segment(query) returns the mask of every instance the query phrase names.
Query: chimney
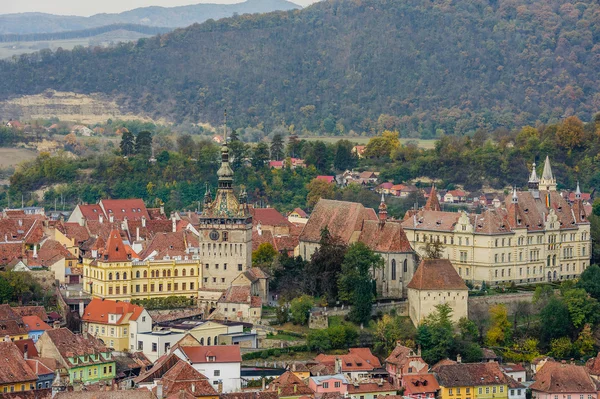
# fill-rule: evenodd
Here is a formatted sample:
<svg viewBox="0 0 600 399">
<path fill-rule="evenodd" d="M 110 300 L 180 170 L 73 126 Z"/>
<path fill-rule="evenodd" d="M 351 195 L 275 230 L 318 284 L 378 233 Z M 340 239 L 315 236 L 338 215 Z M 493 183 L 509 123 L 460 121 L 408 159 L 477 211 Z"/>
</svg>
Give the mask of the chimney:
<svg viewBox="0 0 600 399">
<path fill-rule="evenodd" d="M 335 361 L 334 372 L 335 374 L 339 374 L 342 373 L 342 362 L 340 358 L 336 358 Z"/>
<path fill-rule="evenodd" d="M 136 241 L 140 241 L 140 230 L 139 226 L 137 227 L 136 228 Z"/>
<path fill-rule="evenodd" d="M 86 225 L 86 220 L 85 216 L 82 216 L 79 222 L 79 225 L 83 227 Z"/>
<path fill-rule="evenodd" d="M 60 327 L 60 323 L 57 321 L 56 320 L 53 324 L 53 328 L 55 329 L 59 329 Z"/>
<path fill-rule="evenodd" d="M 257 232 L 259 236 L 262 236 L 262 229 L 260 221 L 257 225 Z"/>
<path fill-rule="evenodd" d="M 37 248 L 37 244 L 34 244 L 33 247 L 33 258 L 37 258 L 38 257 Z"/>
<path fill-rule="evenodd" d="M 104 221 L 104 217 L 103 215 L 99 215 L 99 222 L 101 225 Z"/>
<path fill-rule="evenodd" d="M 18 224 L 21 228 L 23 225 L 23 220 L 21 219 L 18 220 Z"/>
<path fill-rule="evenodd" d="M 114 215 L 111 213 L 109 216 L 109 221 L 110 223 L 114 223 Z"/>
<path fill-rule="evenodd" d="M 156 387 L 156 395 L 158 399 L 164 399 L 163 386 L 162 382 L 157 382 Z"/>
<path fill-rule="evenodd" d="M 164 215 L 165 213 L 164 209 L 164 205 L 161 205 L 160 208 L 160 214 Z"/>
<path fill-rule="evenodd" d="M 143 226 L 145 229 L 146 225 L 146 220 L 145 216 L 142 216 L 141 221 L 142 228 Z"/>
<path fill-rule="evenodd" d="M 294 383 L 294 393 L 298 392 L 297 391 L 297 383 Z"/>
<path fill-rule="evenodd" d="M 176 227 L 177 221 L 175 216 L 173 213 L 171 220 L 172 218 L 172 232 L 176 232 Z"/>
<path fill-rule="evenodd" d="M 28 358 L 28 344 L 24 344 L 24 351 L 23 355 L 25 360 L 29 359 Z"/>
<path fill-rule="evenodd" d="M 82 319 L 84 312 L 84 303 L 83 301 L 79 301 L 78 308 L 79 314 Z"/>
<path fill-rule="evenodd" d="M 292 365 L 292 371 L 295 372 L 296 370 L 296 365 L 294 362 Z"/>
<path fill-rule="evenodd" d="M 4 342 L 11 342 L 10 336 L 9 335 L 5 335 L 4 340 Z"/>
<path fill-rule="evenodd" d="M 194 393 L 195 393 L 195 383 L 192 383 L 191 386 L 191 392 Z"/>
<path fill-rule="evenodd" d="M 265 391 L 266 382 L 265 377 L 262 377 L 262 391 Z"/>
<path fill-rule="evenodd" d="M 460 354 L 458 354 L 456 359 L 457 363 L 461 363 L 462 362 L 462 358 Z"/>
</svg>

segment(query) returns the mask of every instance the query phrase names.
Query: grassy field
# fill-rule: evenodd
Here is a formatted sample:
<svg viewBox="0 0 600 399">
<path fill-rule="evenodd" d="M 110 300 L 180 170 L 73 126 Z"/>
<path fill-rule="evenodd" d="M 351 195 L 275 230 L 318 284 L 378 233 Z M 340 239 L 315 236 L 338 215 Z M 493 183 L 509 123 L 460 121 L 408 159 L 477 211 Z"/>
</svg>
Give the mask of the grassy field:
<svg viewBox="0 0 600 399">
<path fill-rule="evenodd" d="M 329 143 L 334 143 L 340 140 L 345 139 L 350 141 L 359 145 L 366 145 L 370 139 L 370 137 L 358 137 L 336 136 L 311 136 L 309 137 L 298 137 L 302 139 L 309 141 L 315 141 L 320 140 Z M 426 149 L 430 149 L 434 148 L 436 140 L 432 139 L 418 139 L 400 138 L 401 144 L 414 143 L 420 148 Z"/>
<path fill-rule="evenodd" d="M 37 154 L 35 151 L 19 148 L 0 148 L 0 167 L 3 168 L 14 166 L 24 161 L 32 160 L 32 159 L 36 158 Z"/>
</svg>

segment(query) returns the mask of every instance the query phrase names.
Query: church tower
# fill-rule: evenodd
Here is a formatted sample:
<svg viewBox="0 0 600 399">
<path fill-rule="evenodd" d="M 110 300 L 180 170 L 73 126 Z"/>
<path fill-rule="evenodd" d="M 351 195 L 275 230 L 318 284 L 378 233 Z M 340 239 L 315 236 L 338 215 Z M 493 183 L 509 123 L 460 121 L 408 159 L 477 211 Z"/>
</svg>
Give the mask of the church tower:
<svg viewBox="0 0 600 399">
<path fill-rule="evenodd" d="M 533 197 L 533 198 L 538 199 L 540 198 L 539 191 L 540 182 L 537 176 L 536 169 L 536 163 L 534 162 L 532 166 L 532 170 L 528 183 L 528 189 Z"/>
<path fill-rule="evenodd" d="M 540 189 L 547 191 L 556 191 L 556 180 L 553 175 L 550 163 L 549 157 L 547 156 L 544 163 L 544 167 L 542 177 L 540 180 Z"/>
<path fill-rule="evenodd" d="M 229 151 L 226 139 L 221 149 L 221 165 L 217 173 L 218 179 L 218 187 L 213 199 L 208 188 L 204 201 L 203 211 L 200 217 L 199 238 L 199 250 L 202 261 L 202 287 L 212 289 L 227 289 L 239 274 L 251 267 L 252 247 L 252 218 L 249 211 L 245 191 L 240 195 L 240 199 L 236 198 L 233 188 L 233 172 L 229 163 Z"/>
</svg>

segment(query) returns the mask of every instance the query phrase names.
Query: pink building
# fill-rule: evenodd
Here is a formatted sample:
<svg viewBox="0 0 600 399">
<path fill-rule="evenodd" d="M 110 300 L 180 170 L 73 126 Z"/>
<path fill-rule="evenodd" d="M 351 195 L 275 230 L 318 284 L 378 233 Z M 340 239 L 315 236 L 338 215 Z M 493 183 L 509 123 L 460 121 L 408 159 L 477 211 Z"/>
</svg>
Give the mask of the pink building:
<svg viewBox="0 0 600 399">
<path fill-rule="evenodd" d="M 338 393 L 342 395 L 346 394 L 348 390 L 348 381 L 343 374 L 337 374 L 335 375 L 315 376 L 311 377 L 308 381 L 309 388 L 315 392 L 315 397 L 319 397 L 325 393 Z"/>
<path fill-rule="evenodd" d="M 573 364 L 548 361 L 538 371 L 535 377 L 535 381 L 530 387 L 533 399 L 567 399 L 572 398 L 597 399 L 597 389 L 594 381 L 584 366 L 580 366 Z"/>
</svg>

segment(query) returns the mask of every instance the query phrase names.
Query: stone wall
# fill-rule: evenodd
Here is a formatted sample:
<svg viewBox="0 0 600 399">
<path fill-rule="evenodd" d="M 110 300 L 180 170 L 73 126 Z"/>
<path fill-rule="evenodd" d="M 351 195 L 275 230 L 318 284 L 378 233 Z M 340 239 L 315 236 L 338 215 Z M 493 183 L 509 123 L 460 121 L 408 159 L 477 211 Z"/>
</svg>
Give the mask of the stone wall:
<svg viewBox="0 0 600 399">
<path fill-rule="evenodd" d="M 532 302 L 534 292 L 518 292 L 520 293 L 475 297 L 469 297 L 468 304 L 470 318 L 474 317 L 473 312 L 480 311 L 485 311 L 495 305 L 500 304 L 506 305 L 509 315 L 514 315 L 516 304 L 523 301 L 528 302 Z"/>
<path fill-rule="evenodd" d="M 56 285 L 56 280 L 54 271 L 48 270 L 34 270 L 29 273 L 42 287 L 46 291 L 52 291 Z"/>
</svg>

